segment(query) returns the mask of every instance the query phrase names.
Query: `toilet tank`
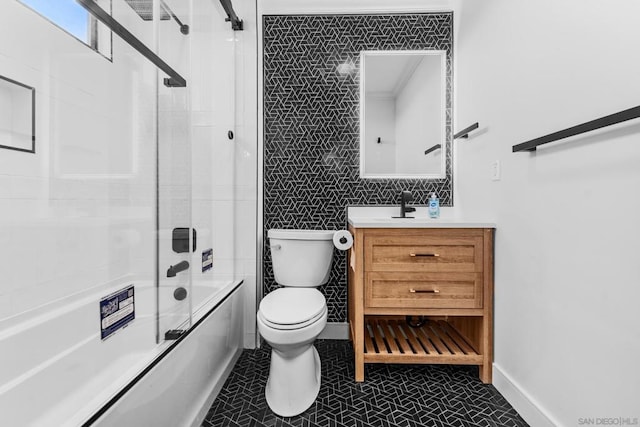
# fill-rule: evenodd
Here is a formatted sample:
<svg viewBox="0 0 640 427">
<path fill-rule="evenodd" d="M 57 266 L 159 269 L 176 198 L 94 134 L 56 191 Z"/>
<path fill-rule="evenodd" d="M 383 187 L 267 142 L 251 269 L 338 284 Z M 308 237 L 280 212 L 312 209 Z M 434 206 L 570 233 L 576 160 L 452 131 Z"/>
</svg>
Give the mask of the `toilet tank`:
<svg viewBox="0 0 640 427">
<path fill-rule="evenodd" d="M 270 229 L 267 235 L 271 253 L 274 276 L 277 283 L 283 286 L 298 287 L 317 287 L 327 282 L 330 274 L 334 247 L 332 239 L 334 232 L 329 230 L 296 230 Z"/>
</svg>

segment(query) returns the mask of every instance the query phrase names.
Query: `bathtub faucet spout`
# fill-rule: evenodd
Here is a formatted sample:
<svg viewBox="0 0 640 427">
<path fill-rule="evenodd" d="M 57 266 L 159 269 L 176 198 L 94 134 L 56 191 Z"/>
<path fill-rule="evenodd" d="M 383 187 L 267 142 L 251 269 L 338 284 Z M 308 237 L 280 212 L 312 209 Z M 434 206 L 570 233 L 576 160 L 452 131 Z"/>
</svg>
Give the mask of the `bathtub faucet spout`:
<svg viewBox="0 0 640 427">
<path fill-rule="evenodd" d="M 175 265 L 169 267 L 167 271 L 167 277 L 175 277 L 177 273 L 188 269 L 190 264 L 186 261 L 181 261 L 181 262 Z"/>
</svg>

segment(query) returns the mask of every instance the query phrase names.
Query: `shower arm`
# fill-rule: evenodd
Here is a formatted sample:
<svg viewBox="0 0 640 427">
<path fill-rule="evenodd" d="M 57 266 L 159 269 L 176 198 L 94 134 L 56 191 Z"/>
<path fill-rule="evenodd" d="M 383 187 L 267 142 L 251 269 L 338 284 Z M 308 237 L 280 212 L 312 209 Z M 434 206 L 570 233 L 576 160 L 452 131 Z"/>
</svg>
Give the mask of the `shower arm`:
<svg viewBox="0 0 640 427">
<path fill-rule="evenodd" d="M 178 24 L 180 26 L 180 30 L 182 34 L 187 35 L 189 34 L 189 26 L 185 24 L 182 23 L 172 10 L 166 3 L 164 0 L 161 0 L 161 5 L 170 15 Z"/>
</svg>

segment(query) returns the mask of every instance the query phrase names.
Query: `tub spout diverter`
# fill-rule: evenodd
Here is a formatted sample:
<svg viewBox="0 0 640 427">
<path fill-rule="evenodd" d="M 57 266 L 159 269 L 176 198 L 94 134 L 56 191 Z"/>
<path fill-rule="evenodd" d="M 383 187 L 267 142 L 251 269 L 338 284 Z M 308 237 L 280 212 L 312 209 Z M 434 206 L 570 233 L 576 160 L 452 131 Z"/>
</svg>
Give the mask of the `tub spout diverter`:
<svg viewBox="0 0 640 427">
<path fill-rule="evenodd" d="M 181 261 L 181 262 L 175 265 L 169 267 L 167 271 L 167 277 L 175 277 L 177 273 L 188 269 L 190 264 L 186 261 Z"/>
</svg>

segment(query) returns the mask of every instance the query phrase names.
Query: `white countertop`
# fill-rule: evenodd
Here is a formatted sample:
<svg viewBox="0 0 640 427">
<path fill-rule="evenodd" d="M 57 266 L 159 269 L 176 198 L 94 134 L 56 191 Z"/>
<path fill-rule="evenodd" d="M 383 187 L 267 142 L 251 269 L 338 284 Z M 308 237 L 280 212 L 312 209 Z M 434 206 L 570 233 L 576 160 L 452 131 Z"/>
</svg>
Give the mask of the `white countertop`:
<svg viewBox="0 0 640 427">
<path fill-rule="evenodd" d="M 485 219 L 469 218 L 462 216 L 453 208 L 441 208 L 440 218 L 436 219 L 429 218 L 427 208 L 423 206 L 416 207 L 416 212 L 407 213 L 407 216 L 411 216 L 414 218 L 394 218 L 400 215 L 400 210 L 399 206 L 359 206 L 355 207 L 348 207 L 348 223 L 357 228 L 496 228 L 495 223 Z"/>
</svg>

